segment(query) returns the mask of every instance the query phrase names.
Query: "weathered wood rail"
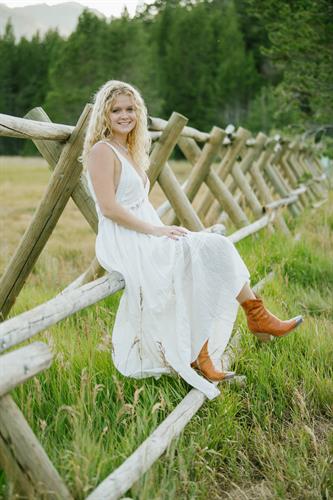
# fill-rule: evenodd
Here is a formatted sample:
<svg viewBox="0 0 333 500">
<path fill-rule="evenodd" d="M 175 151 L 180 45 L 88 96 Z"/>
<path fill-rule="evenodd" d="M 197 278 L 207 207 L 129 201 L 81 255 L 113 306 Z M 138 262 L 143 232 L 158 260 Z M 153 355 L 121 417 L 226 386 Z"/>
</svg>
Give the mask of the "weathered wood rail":
<svg viewBox="0 0 333 500">
<path fill-rule="evenodd" d="M 86 270 L 57 296 L 45 303 L 10 319 L 5 320 L 71 196 L 94 232 L 97 232 L 97 217 L 94 204 L 87 187 L 81 164 L 78 160 L 91 107 L 87 104 L 75 126 L 53 124 L 42 108 L 34 108 L 23 118 L 0 114 L 0 136 L 17 137 L 32 140 L 50 167 L 51 177 L 45 194 L 0 280 L 0 354 L 0 391 L 0 464 L 16 492 L 26 498 L 72 499 L 69 490 L 49 459 L 9 392 L 22 383 L 49 367 L 52 362 L 52 354 L 46 344 L 34 342 L 7 353 L 5 351 L 29 339 L 46 328 L 124 288 L 124 278 L 116 272 L 102 276 L 104 272 L 95 258 Z M 157 210 L 166 224 L 180 223 L 193 231 L 211 231 L 223 233 L 225 223 L 229 232 L 228 238 L 235 243 L 265 227 L 270 231 L 278 230 L 290 236 L 288 220 L 281 212 L 287 206 L 291 216 L 295 217 L 308 206 L 318 206 L 325 201 L 327 186 L 325 176 L 315 152 L 309 145 L 275 136 L 271 138 L 262 133 L 254 137 L 248 130 L 228 126 L 225 130 L 214 126 L 209 134 L 187 126 L 187 118 L 174 112 L 168 121 L 150 117 L 149 128 L 153 142 L 148 173 L 151 188 L 158 182 L 167 199 Z M 151 435 L 117 470 L 113 472 L 87 497 L 91 500 L 115 499 L 124 494 L 153 463 L 205 402 L 205 396 L 193 388 L 175 409 Z M 168 161 L 176 145 L 180 148 L 191 166 L 187 180 L 180 185 Z M 237 350 L 240 335 L 236 332 L 223 358 L 223 367 L 229 367 Z"/>
</svg>

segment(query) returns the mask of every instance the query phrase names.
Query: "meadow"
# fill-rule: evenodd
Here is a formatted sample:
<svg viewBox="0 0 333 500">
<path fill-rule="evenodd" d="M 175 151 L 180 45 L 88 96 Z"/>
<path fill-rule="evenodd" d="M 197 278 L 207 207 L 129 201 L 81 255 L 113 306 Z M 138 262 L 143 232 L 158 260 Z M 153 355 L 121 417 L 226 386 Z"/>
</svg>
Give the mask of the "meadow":
<svg viewBox="0 0 333 500">
<path fill-rule="evenodd" d="M 323 499 L 333 498 L 333 299 L 333 192 L 327 202 L 316 210 L 308 208 L 296 219 L 287 219 L 295 237 L 289 239 L 278 232 L 270 234 L 265 230 L 236 244 L 251 273 L 253 285 L 274 269 L 275 278 L 266 284 L 261 293 L 272 312 L 285 318 L 301 313 L 306 317 L 303 325 L 290 336 L 265 344 L 259 343 L 247 329 L 243 312 L 239 311 L 236 328 L 241 331 L 241 351 L 232 368 L 248 379 L 245 386 L 221 384 L 221 396 L 203 406 L 167 451 L 126 495 L 137 500 L 206 499 Z M 114 295 L 44 331 L 32 340 L 43 340 L 51 346 L 55 356 L 52 367 L 16 389 L 12 394 L 48 454 L 76 499 L 83 499 L 99 482 L 124 461 L 170 412 L 191 388 L 179 378 L 169 378 L 136 380 L 124 378 L 115 370 L 110 357 L 112 327 L 122 290 Z M 84 271 L 94 256 L 94 235 L 74 204 L 70 202 L 11 311 L 13 316 L 51 298 Z M 45 188 L 50 174 L 42 159 L 1 157 L 0 162 L 0 211 L 1 249 L 0 272 L 4 269 L 27 225 Z M 164 197 L 157 185 L 149 196 L 157 207 Z M 172 163 L 180 181 L 186 174 L 187 164 Z M 0 498 L 6 497 L 6 480 L 0 471 Z"/>
</svg>

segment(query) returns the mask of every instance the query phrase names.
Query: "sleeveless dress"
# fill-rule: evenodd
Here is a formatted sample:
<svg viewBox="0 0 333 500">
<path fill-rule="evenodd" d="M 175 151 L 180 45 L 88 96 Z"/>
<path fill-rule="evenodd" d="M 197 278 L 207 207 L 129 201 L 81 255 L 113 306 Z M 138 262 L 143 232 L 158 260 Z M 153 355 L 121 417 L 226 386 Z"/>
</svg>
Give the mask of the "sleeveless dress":
<svg viewBox="0 0 333 500">
<path fill-rule="evenodd" d="M 215 366 L 221 370 L 221 358 L 232 332 L 239 305 L 236 297 L 242 288 L 250 279 L 249 271 L 232 243 L 225 237 L 215 233 L 189 231 L 187 235 L 174 240 L 166 236 L 156 236 L 129 229 L 104 216 L 98 204 L 89 173 L 87 172 L 87 183 L 95 203 L 98 216 L 98 232 L 95 245 L 96 259 L 107 272 L 118 271 L 124 276 L 125 286 L 116 315 L 112 335 L 112 357 L 116 367 L 123 375 L 136 378 L 166 374 L 179 374 L 187 383 L 201 391 L 211 400 L 220 393 L 216 385 L 197 373 L 190 365 L 197 357 L 204 343 L 208 340 L 208 351 Z M 116 154 L 121 164 L 120 180 L 115 194 L 117 202 L 138 218 L 157 226 L 165 226 L 148 197 L 150 182 L 146 175 L 146 184 L 132 164 L 108 142 L 103 140 Z"/>
</svg>

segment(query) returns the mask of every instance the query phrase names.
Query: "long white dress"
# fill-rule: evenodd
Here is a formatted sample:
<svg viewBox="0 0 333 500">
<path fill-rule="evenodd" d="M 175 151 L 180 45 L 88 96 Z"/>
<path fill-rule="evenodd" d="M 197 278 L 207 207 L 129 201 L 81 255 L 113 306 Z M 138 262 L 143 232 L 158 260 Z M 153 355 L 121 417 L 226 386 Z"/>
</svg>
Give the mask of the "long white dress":
<svg viewBox="0 0 333 500">
<path fill-rule="evenodd" d="M 230 338 L 239 305 L 236 297 L 242 288 L 250 279 L 248 270 L 233 244 L 225 237 L 218 234 L 203 232 L 191 232 L 177 240 L 164 236 L 160 237 L 135 231 L 118 224 L 103 215 L 98 204 L 89 174 L 87 174 L 88 186 L 95 201 L 99 224 L 95 247 L 97 260 L 106 271 L 119 271 L 125 279 L 125 288 L 119 303 L 112 334 L 112 357 L 116 367 L 123 375 L 137 378 L 178 373 L 187 383 L 203 392 L 211 400 L 220 393 L 216 385 L 198 374 L 190 365 L 197 357 L 203 345 L 208 338 L 208 351 L 216 367 L 221 367 L 220 359 Z M 149 178 L 145 183 L 131 163 L 106 141 L 100 141 L 112 148 L 121 163 L 121 175 L 115 198 L 119 203 L 138 218 L 158 226 L 164 225 L 148 198 Z"/>
</svg>

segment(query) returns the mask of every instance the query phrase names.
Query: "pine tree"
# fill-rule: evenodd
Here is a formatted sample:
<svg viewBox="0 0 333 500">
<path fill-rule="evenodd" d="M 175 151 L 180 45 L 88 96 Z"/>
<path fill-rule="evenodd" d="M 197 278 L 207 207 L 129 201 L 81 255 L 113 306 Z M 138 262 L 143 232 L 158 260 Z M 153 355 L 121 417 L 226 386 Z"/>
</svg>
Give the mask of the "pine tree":
<svg viewBox="0 0 333 500">
<path fill-rule="evenodd" d="M 252 52 L 246 52 L 243 35 L 239 26 L 239 22 L 234 2 L 215 0 L 213 3 L 211 15 L 211 21 L 214 25 L 216 45 L 216 63 L 217 71 L 216 82 L 217 88 L 216 88 L 218 112 L 217 118 L 219 123 L 227 124 L 228 123 L 240 124 L 246 114 L 248 103 L 258 90 L 260 81 L 255 66 Z"/>
<path fill-rule="evenodd" d="M 138 19 L 130 19 L 126 10 L 119 19 L 112 19 L 110 23 L 100 19 L 85 10 L 80 17 L 77 28 L 66 42 L 51 65 L 50 72 L 50 86 L 45 105 L 54 120 L 66 123 L 73 123 L 78 117 L 84 105 L 91 100 L 92 96 L 102 84 L 111 79 L 127 81 L 138 87 L 148 101 L 152 101 L 158 109 L 158 102 L 156 86 L 153 79 L 153 64 L 151 47 L 148 40 L 148 35 L 144 30 L 143 22 Z"/>
<path fill-rule="evenodd" d="M 75 123 L 79 116 L 85 103 L 88 102 L 93 88 L 103 82 L 104 76 L 102 53 L 102 44 L 106 37 L 107 23 L 85 10 L 81 15 L 76 29 L 62 46 L 50 63 L 49 76 L 50 87 L 45 102 L 46 111 L 51 115 L 53 121 L 65 123 Z"/>
<path fill-rule="evenodd" d="M 15 37 L 11 20 L 9 20 L 6 25 L 4 34 L 0 39 L 0 111 L 2 113 L 13 115 L 15 114 L 15 105 L 17 93 L 17 84 L 15 76 L 16 62 L 16 57 L 17 53 L 15 43 Z M 22 142 L 18 139 L 4 137 L 0 137 L 0 154 L 14 154 Z"/>
<path fill-rule="evenodd" d="M 172 1 L 158 2 L 160 11 L 157 17 L 155 32 L 158 47 L 156 65 L 159 64 L 160 90 L 165 104 L 163 110 L 166 116 L 175 109 L 189 117 L 193 125 L 206 130 L 214 123 L 224 127 L 229 121 L 239 123 L 246 113 L 248 103 L 259 87 L 259 80 L 251 53 L 247 53 L 238 22 L 237 15 L 233 1 L 216 0 L 194 3 L 188 2 L 184 5 Z"/>
<path fill-rule="evenodd" d="M 332 103 L 333 31 L 333 9 L 332 2 L 328 0 L 320 0 L 313 2 L 306 0 L 300 0 L 296 2 L 290 2 L 286 0 L 262 0 L 259 4 L 253 0 L 246 0 L 247 4 L 259 25 L 268 32 L 268 41 L 262 48 L 263 52 L 272 62 L 282 75 L 277 91 L 284 98 L 280 102 L 283 106 L 282 113 L 286 113 L 297 104 L 300 112 L 300 125 L 305 122 L 309 125 L 316 123 L 332 123 L 333 107 Z"/>
</svg>

